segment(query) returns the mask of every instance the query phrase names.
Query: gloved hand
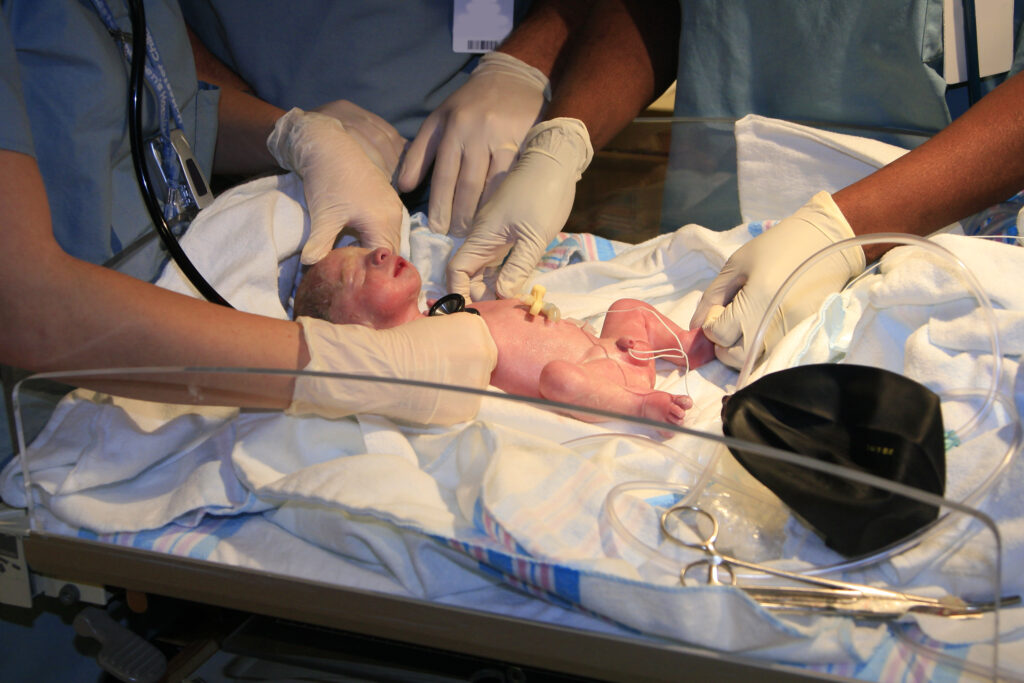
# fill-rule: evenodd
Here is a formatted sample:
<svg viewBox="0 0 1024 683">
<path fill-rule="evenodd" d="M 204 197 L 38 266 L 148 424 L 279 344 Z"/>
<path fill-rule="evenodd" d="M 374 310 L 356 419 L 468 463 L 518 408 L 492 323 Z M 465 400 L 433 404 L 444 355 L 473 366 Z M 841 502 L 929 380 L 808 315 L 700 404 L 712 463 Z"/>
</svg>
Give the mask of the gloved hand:
<svg viewBox="0 0 1024 683">
<path fill-rule="evenodd" d="M 313 112 L 323 113 L 339 120 L 346 130 L 360 145 L 367 156 L 391 178 L 395 175 L 400 158 L 407 142 L 390 123 L 379 116 L 347 100 L 338 100 L 316 107 Z"/>
<path fill-rule="evenodd" d="M 510 298 L 520 293 L 547 246 L 565 224 L 571 209 L 575 193 L 575 185 L 594 156 L 586 126 L 575 118 L 558 118 L 535 125 L 526 136 L 520 156 L 499 188 L 479 212 L 471 234 L 449 262 L 447 276 L 450 290 L 473 298 L 480 298 L 483 290 L 482 275 L 484 268 L 499 264 L 511 246 L 511 253 L 501 270 L 496 287 L 498 296 Z"/>
<path fill-rule="evenodd" d="M 422 182 L 432 162 L 434 163 L 428 210 L 429 226 L 433 232 L 461 237 L 468 233 L 478 208 L 484 204 L 515 159 L 524 136 L 540 118 L 550 96 L 548 79 L 542 72 L 505 53 L 491 52 L 482 57 L 467 82 L 449 96 L 424 122 L 407 150 L 399 170 L 396 186 L 403 192 L 411 191 Z"/>
<path fill-rule="evenodd" d="M 377 330 L 359 325 L 337 325 L 323 320 L 298 317 L 310 358 L 306 371 L 347 373 L 375 377 L 407 379 L 482 389 L 488 385 L 497 360 L 497 348 L 482 317 L 467 313 L 457 313 L 444 316 L 421 318 L 394 328 Z M 288 414 L 315 414 L 326 417 L 340 417 L 357 413 L 373 413 L 408 422 L 448 425 L 475 418 L 482 396 L 406 385 L 302 375 L 297 377 Z"/>
<path fill-rule="evenodd" d="M 311 216 L 311 234 L 302 252 L 302 263 L 311 264 L 321 260 L 331 249 L 338 235 L 344 227 L 352 227 L 358 234 L 362 246 L 369 248 L 386 247 L 395 250 L 399 247 L 403 205 L 384 171 L 368 158 L 360 145 L 336 118 L 320 113 L 303 111 L 295 107 L 278 120 L 267 141 L 268 149 L 282 167 L 295 172 L 302 178 L 307 205 Z"/>
<path fill-rule="evenodd" d="M 704 293 L 691 320 L 690 328 L 701 326 L 707 338 L 716 344 L 716 356 L 727 365 L 738 368 L 742 366 L 750 350 L 750 344 L 771 300 L 791 273 L 806 259 L 831 244 L 855 236 L 852 229 L 828 193 L 821 191 L 793 214 L 736 250 Z M 866 265 L 863 248 L 852 246 L 819 262 L 797 280 L 775 312 L 756 357 L 768 350 L 790 329 L 808 316 L 814 314 L 829 295 L 840 291 L 849 279 L 861 273 Z"/>
</svg>

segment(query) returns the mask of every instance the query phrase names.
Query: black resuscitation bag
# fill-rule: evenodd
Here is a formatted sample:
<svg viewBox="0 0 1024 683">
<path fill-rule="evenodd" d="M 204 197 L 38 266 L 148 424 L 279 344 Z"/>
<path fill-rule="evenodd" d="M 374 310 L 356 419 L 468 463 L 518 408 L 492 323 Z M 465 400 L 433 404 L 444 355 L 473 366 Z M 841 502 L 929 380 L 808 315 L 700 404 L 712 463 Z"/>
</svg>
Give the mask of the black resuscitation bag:
<svg viewBox="0 0 1024 683">
<path fill-rule="evenodd" d="M 941 496 L 945 490 L 945 444 L 939 397 L 928 388 L 901 375 L 873 367 L 835 364 L 816 364 L 770 373 L 723 399 L 723 429 L 727 436 L 773 447 L 878 476 Z M 909 535 L 937 519 L 937 507 L 870 486 L 729 447 L 734 457 L 822 537 L 827 546 L 849 558 L 877 551 Z"/>
</svg>

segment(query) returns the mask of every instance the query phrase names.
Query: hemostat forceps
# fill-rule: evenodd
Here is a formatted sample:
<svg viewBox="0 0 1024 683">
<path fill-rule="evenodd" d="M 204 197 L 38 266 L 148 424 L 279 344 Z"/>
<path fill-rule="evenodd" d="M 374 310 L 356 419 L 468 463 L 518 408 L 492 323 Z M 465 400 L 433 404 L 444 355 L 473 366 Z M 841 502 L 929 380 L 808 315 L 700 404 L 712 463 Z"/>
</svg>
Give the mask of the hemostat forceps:
<svg viewBox="0 0 1024 683">
<path fill-rule="evenodd" d="M 930 598 L 882 588 L 813 576 L 808 576 L 746 561 L 721 553 L 715 546 L 719 530 L 717 519 L 699 506 L 677 505 L 663 512 L 660 519 L 661 529 L 670 540 L 684 547 L 700 550 L 706 554 L 705 558 L 686 564 L 680 572 L 680 582 L 686 586 L 686 577 L 693 569 L 707 568 L 707 583 L 714 585 L 737 585 L 734 567 L 748 569 L 800 583 L 805 586 L 738 586 L 763 606 L 771 610 L 794 612 L 824 612 L 864 618 L 883 619 L 898 618 L 913 612 L 960 618 L 972 617 L 993 610 L 995 603 L 969 603 L 958 597 L 946 595 L 940 598 Z M 668 526 L 672 517 L 681 518 L 685 513 L 696 518 L 693 524 L 680 521 L 696 533 L 699 541 L 690 543 L 678 537 Z M 1001 606 L 1020 602 L 1019 596 L 1001 598 Z M 696 524 L 702 520 L 710 524 L 710 531 L 704 534 Z"/>
</svg>

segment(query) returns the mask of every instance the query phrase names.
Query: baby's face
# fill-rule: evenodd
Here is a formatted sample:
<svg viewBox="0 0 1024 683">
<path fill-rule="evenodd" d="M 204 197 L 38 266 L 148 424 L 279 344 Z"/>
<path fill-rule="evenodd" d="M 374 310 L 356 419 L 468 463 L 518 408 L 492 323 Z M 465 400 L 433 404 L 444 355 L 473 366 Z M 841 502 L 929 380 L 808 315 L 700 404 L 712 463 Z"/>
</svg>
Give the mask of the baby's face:
<svg viewBox="0 0 1024 683">
<path fill-rule="evenodd" d="M 314 276 L 333 286 L 329 302 L 329 320 L 338 323 L 359 323 L 379 329 L 393 327 L 420 316 L 417 304 L 421 283 L 419 273 L 409 262 L 386 248 L 370 249 L 352 246 L 335 249 L 317 264 L 306 277 Z"/>
</svg>

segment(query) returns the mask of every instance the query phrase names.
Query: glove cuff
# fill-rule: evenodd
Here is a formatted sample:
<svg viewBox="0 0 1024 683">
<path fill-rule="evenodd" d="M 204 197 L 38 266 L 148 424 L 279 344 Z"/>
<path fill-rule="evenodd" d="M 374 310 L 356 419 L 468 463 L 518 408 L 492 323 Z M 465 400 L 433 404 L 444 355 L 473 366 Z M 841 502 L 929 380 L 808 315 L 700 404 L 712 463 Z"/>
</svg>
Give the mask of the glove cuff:
<svg viewBox="0 0 1024 683">
<path fill-rule="evenodd" d="M 546 75 L 538 69 L 507 53 L 497 51 L 493 51 L 481 56 L 477 66 L 471 71 L 471 76 L 491 74 L 504 74 L 519 78 L 536 87 L 541 91 L 545 100 L 550 102 L 551 96 L 550 81 Z"/>
<path fill-rule="evenodd" d="M 816 194 L 802 207 L 793 215 L 810 224 L 826 237 L 829 241 L 833 243 L 852 238 L 856 236 L 852 228 L 830 194 L 826 191 L 821 191 Z M 866 266 L 866 261 L 863 249 L 857 245 L 842 250 L 841 254 L 849 267 L 850 277 L 854 277 L 862 272 Z"/>
<path fill-rule="evenodd" d="M 570 161 L 574 164 L 575 179 L 577 182 L 592 160 L 594 153 L 588 132 L 584 123 L 576 118 L 561 117 L 537 124 L 530 129 L 523 140 L 521 155 L 530 150 L 539 150 L 561 161 L 565 161 L 571 153 Z"/>
</svg>

